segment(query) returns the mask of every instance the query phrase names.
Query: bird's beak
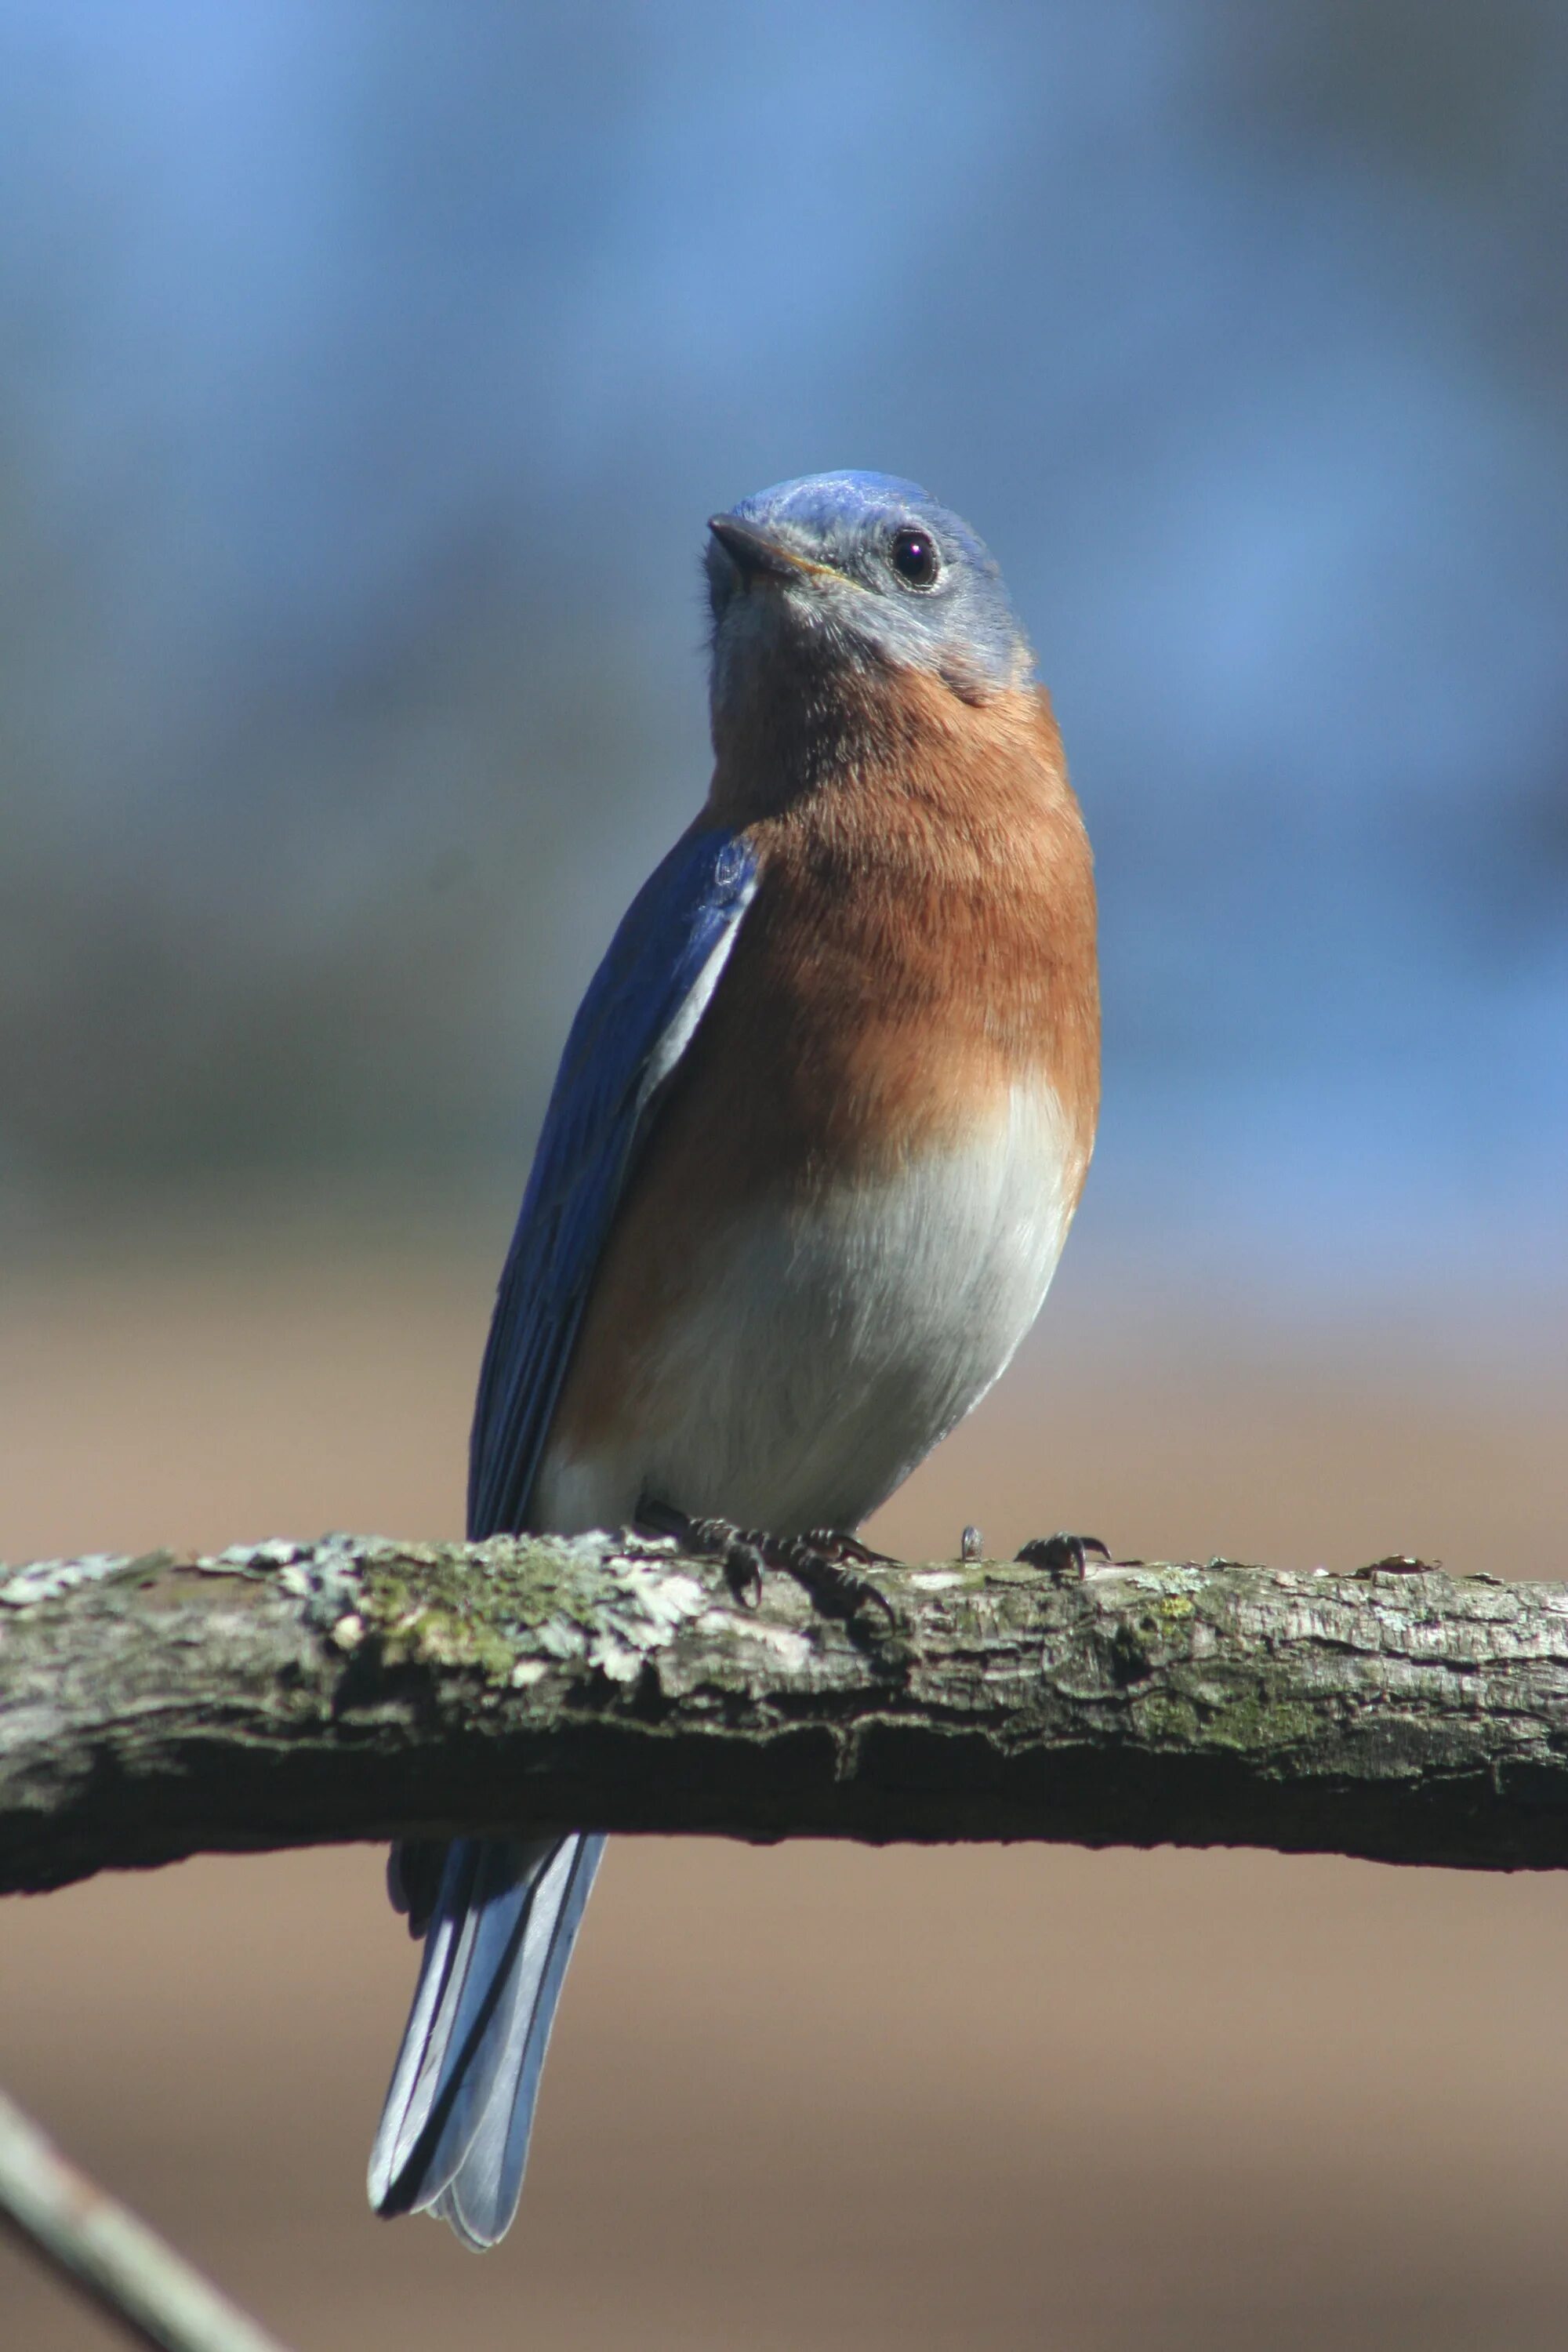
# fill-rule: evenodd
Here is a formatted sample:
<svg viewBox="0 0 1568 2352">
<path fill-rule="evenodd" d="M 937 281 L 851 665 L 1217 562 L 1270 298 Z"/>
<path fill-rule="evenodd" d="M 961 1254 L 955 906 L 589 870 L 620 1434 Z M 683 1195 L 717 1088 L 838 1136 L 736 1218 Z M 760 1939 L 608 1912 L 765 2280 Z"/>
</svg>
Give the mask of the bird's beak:
<svg viewBox="0 0 1568 2352">
<path fill-rule="evenodd" d="M 746 523 L 727 515 L 716 515 L 709 519 L 708 528 L 745 580 L 757 577 L 784 580 L 813 574 L 837 576 L 833 568 L 800 555 Z"/>
</svg>

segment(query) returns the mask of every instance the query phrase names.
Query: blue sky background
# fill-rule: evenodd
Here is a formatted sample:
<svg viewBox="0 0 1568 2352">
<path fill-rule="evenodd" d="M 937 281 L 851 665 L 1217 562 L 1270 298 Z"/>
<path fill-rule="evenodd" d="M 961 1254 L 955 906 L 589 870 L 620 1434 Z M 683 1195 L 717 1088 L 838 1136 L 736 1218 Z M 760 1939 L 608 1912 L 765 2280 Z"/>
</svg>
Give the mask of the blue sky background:
<svg viewBox="0 0 1568 2352">
<path fill-rule="evenodd" d="M 1173 1246 L 1330 1293 L 1487 1259 L 1530 1283 L 1563 1272 L 1568 1118 L 1568 18 L 1546 0 L 1300 0 L 1286 11 L 1200 0 L 584 9 L 313 0 L 232 7 L 4 0 L 0 51 L 0 1220 L 15 1235 L 253 1188 L 438 1200 L 516 1184 L 569 1012 L 626 898 L 702 793 L 707 768 L 697 561 L 706 513 L 777 478 L 844 462 L 915 475 L 973 518 L 1000 556 L 1054 690 L 1100 858 L 1108 1033 L 1106 1118 L 1089 1210 L 1103 1237 L 1158 1227 Z"/>
</svg>

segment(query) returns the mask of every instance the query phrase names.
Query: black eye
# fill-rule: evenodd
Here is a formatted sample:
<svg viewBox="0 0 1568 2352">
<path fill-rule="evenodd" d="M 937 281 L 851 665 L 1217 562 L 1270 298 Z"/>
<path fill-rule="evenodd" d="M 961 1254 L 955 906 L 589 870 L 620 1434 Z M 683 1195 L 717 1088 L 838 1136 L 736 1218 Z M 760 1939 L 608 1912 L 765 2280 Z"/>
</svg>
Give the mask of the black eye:
<svg viewBox="0 0 1568 2352">
<path fill-rule="evenodd" d="M 901 580 L 911 588 L 927 589 L 934 584 L 940 570 L 940 561 L 934 541 L 929 533 L 915 528 L 902 528 L 894 534 L 889 548 L 889 561 Z"/>
</svg>

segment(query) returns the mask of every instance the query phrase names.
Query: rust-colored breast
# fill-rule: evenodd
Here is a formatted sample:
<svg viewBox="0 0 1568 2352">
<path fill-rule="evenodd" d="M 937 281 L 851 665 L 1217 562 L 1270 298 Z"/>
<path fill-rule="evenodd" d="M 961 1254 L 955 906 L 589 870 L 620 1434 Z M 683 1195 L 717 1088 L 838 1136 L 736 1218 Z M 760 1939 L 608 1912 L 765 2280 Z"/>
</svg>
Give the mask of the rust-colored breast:
<svg viewBox="0 0 1568 2352">
<path fill-rule="evenodd" d="M 721 756 L 710 804 L 717 818 L 749 823 L 763 877 L 715 995 L 658 1110 L 600 1268 L 556 1418 L 556 1436 L 575 1448 L 635 1414 L 669 1317 L 678 1314 L 707 1244 L 768 1195 L 801 1202 L 830 1187 L 894 1176 L 901 1161 L 952 1146 L 1005 1108 L 1011 1088 L 1048 1083 L 1059 1103 L 1068 1155 L 1068 1205 L 1076 1204 L 1092 1146 L 1099 1096 L 1099 1017 L 1092 860 L 1047 699 L 1032 690 L 967 705 L 935 681 L 910 674 L 879 709 L 879 737 L 851 765 L 790 797 L 761 766 L 741 774 Z"/>
</svg>

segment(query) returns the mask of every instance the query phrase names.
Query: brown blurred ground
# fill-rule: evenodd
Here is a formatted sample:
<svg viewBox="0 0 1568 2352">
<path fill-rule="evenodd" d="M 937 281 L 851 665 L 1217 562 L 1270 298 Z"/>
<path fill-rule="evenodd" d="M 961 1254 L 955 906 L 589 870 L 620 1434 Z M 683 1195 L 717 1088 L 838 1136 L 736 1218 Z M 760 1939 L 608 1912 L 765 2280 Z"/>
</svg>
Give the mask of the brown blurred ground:
<svg viewBox="0 0 1568 2352">
<path fill-rule="evenodd" d="M 1560 2346 L 1568 2322 L 1568 1886 L 1249 1855 L 728 1848 L 616 1843 L 563 2002 L 521 2221 L 499 2253 L 476 2261 L 428 2223 L 375 2224 L 363 2208 L 363 2160 L 410 1986 L 413 1953 L 383 1903 L 379 1855 L 361 1851 L 202 1864 L 0 1908 L 0 2074 L 68 2148 L 172 2233 L 302 2352 L 469 2347 L 1401 2347 L 1473 2352 Z M 1348 1562 L 1404 1548 L 1521 1575 L 1563 1570 L 1564 1370 L 1557 1311 L 1370 1316 L 1352 1332 L 1133 1278 L 1091 1246 L 1074 1253 L 1030 1360 L 884 1517 L 884 1539 L 911 1552 L 951 1549 L 966 1517 L 997 1548 L 1058 1523 L 1096 1529 L 1127 1551 Z M 222 1233 L 14 1283 L 0 1339 L 5 1460 L 0 1548 L 8 1556 L 353 1527 L 440 1532 L 457 1525 L 467 1405 L 500 1235 L 464 1247 L 346 1247 L 300 1231 L 237 1260 Z M 0 2345 L 49 2352 L 115 2340 L 10 2250 L 0 2248 Z"/>
</svg>

